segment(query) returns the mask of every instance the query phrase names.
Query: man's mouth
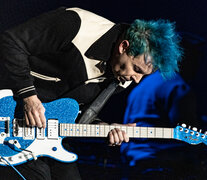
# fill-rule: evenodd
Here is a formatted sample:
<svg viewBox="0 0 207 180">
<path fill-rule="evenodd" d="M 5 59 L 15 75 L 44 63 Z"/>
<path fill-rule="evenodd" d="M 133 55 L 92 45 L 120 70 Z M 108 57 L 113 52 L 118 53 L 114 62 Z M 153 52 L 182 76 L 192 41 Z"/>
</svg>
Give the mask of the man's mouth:
<svg viewBox="0 0 207 180">
<path fill-rule="evenodd" d="M 126 77 L 118 76 L 117 79 L 123 84 L 126 82 L 124 81 L 128 81 L 124 78 Z"/>
</svg>

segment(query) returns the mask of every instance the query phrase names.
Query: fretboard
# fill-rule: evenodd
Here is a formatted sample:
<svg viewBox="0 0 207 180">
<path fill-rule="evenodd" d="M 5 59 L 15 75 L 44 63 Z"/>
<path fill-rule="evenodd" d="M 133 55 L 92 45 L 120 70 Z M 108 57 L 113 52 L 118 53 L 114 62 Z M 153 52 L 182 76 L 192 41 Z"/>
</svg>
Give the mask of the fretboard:
<svg viewBox="0 0 207 180">
<path fill-rule="evenodd" d="M 69 124 L 61 123 L 59 127 L 60 129 L 60 136 L 67 136 L 86 137 L 107 137 L 108 134 L 111 129 L 118 128 L 125 131 L 131 139 L 132 138 L 167 138 L 169 139 L 174 138 L 174 128 L 146 127 L 136 127 L 124 126 L 104 125 L 81 124 Z"/>
</svg>

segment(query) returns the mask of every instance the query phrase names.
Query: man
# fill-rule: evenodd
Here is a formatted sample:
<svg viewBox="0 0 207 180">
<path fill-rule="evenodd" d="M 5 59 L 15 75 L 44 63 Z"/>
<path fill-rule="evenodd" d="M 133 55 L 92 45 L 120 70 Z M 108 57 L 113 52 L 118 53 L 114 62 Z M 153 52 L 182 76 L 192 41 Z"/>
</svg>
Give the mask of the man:
<svg viewBox="0 0 207 180">
<path fill-rule="evenodd" d="M 182 61 L 181 73 L 177 73 L 174 77 L 169 80 L 164 80 L 159 71 L 155 72 L 143 79 L 141 83 L 133 89 L 128 97 L 124 119 L 124 123 L 135 123 L 139 126 L 148 127 L 156 127 L 175 128 L 179 124 L 184 124 L 191 129 L 190 126 L 192 127 L 203 128 L 199 119 L 197 111 L 196 95 L 194 90 L 195 77 L 198 72 L 198 68 L 200 63 L 203 58 L 203 47 L 204 43 L 203 39 L 192 34 L 188 33 L 182 33 L 182 46 L 185 51 L 185 56 Z M 205 147 L 199 146 L 200 145 L 194 146 L 184 142 L 175 140 L 142 138 L 140 139 L 134 139 L 126 144 L 124 143 L 120 148 L 124 165 L 128 168 L 125 168 L 125 179 L 177 179 L 205 179 L 206 175 L 206 168 L 205 155 L 206 157 Z"/>
<path fill-rule="evenodd" d="M 81 106 L 81 110 L 84 110 L 98 95 L 104 89 L 116 78 L 120 81 L 120 88 L 127 87 L 130 82 L 124 82 L 134 80 L 137 84 L 144 75 L 150 74 L 155 69 L 160 69 L 164 77 L 169 77 L 178 69 L 177 64 L 180 59 L 180 49 L 178 45 L 179 40 L 174 31 L 174 24 L 161 20 L 148 22 L 137 20 L 131 25 L 123 24 L 115 24 L 108 20 L 90 12 L 77 8 L 61 8 L 44 14 L 27 22 L 7 31 L 1 35 L 0 40 L 1 88 L 11 88 L 15 95 L 23 100 L 24 104 L 25 117 L 27 125 L 42 127 L 46 128 L 46 121 L 44 115 L 44 108 L 41 103 L 64 97 L 68 97 L 76 99 Z M 109 145 L 121 144 L 123 141 L 128 142 L 128 137 L 125 132 L 118 129 L 114 129 L 109 132 Z M 65 178 L 69 177 L 72 179 L 71 175 L 64 170 L 60 171 L 60 166 L 67 170 L 66 165 L 62 165 L 55 166 L 54 163 L 50 163 L 50 168 L 53 179 L 55 174 L 64 172 Z M 133 127 L 136 124 L 128 124 Z M 46 174 L 46 178 L 51 178 Z M 52 167 L 56 167 L 54 171 Z"/>
</svg>

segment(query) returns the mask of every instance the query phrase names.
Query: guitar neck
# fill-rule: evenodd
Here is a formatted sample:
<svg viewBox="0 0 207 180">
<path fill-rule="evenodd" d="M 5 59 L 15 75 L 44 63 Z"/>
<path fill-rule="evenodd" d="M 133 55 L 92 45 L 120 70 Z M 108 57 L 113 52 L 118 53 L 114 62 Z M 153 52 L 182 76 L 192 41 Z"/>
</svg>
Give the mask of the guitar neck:
<svg viewBox="0 0 207 180">
<path fill-rule="evenodd" d="M 102 125 L 82 124 L 71 124 L 61 123 L 60 126 L 60 136 L 66 136 L 71 137 L 69 136 L 82 137 L 107 137 L 108 134 L 111 129 L 118 128 L 125 131 L 131 139 L 132 138 L 163 138 L 170 139 L 174 138 L 174 128 L 146 127 L 134 127 L 126 126 Z"/>
</svg>

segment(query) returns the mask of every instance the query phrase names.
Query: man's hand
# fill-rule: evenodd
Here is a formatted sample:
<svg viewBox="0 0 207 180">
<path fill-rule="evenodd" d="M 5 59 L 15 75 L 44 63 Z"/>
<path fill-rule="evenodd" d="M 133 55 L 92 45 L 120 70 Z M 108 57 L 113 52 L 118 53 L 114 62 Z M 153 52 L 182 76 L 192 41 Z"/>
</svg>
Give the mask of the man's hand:
<svg viewBox="0 0 207 180">
<path fill-rule="evenodd" d="M 108 135 L 109 142 L 109 146 L 122 145 L 120 144 L 124 141 L 125 142 L 129 142 L 129 138 L 125 131 L 119 129 L 119 128 L 115 128 L 111 130 Z M 127 126 L 136 127 L 136 123 L 130 123 L 128 124 L 111 124 L 114 125 L 123 126 Z"/>
<path fill-rule="evenodd" d="M 46 126 L 46 119 L 44 113 L 45 113 L 45 109 L 42 104 L 41 102 L 36 95 L 34 95 L 23 99 L 24 103 L 24 108 L 26 124 L 29 126 L 36 126 L 40 128 L 42 127 L 45 128 Z"/>
</svg>

